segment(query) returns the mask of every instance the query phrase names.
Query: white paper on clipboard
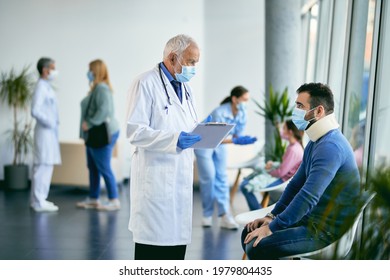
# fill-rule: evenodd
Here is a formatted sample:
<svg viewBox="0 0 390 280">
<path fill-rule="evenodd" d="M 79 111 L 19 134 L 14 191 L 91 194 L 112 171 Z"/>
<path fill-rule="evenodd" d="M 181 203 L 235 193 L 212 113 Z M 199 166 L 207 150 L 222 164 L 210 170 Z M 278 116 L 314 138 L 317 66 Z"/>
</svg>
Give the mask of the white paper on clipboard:
<svg viewBox="0 0 390 280">
<path fill-rule="evenodd" d="M 209 123 L 199 123 L 191 133 L 201 135 L 202 140 L 194 144 L 191 148 L 198 149 L 213 149 L 217 147 L 228 134 L 235 125 L 234 124 L 218 123 L 213 122 Z"/>
</svg>

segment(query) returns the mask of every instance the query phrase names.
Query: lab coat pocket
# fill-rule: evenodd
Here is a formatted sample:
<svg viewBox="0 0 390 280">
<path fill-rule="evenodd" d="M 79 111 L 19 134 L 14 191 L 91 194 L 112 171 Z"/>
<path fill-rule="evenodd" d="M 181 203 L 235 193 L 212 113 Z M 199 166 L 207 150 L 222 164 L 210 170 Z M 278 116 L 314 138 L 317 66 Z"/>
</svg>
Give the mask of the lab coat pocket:
<svg viewBox="0 0 390 280">
<path fill-rule="evenodd" d="M 161 108 L 161 109 L 156 111 L 155 116 L 155 117 L 152 122 L 151 126 L 162 130 L 166 130 L 170 128 L 170 124 L 169 120 L 171 111 L 168 105 L 164 107 L 166 108 Z"/>
<path fill-rule="evenodd" d="M 45 105 L 49 107 L 47 108 L 52 108 L 53 104 L 54 106 L 55 101 L 54 97 L 50 96 L 46 98 L 45 101 Z"/>
<path fill-rule="evenodd" d="M 169 199 L 173 194 L 174 181 L 175 179 L 174 168 L 170 167 L 158 166 L 150 166 L 146 168 L 146 175 L 144 188 L 145 196 L 153 200 L 162 200 Z"/>
</svg>

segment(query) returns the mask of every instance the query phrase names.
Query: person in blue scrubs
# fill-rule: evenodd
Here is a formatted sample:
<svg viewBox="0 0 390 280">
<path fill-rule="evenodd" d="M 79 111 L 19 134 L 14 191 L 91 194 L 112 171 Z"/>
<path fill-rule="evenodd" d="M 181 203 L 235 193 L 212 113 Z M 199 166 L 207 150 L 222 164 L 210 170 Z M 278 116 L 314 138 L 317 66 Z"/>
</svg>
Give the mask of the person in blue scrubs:
<svg viewBox="0 0 390 280">
<path fill-rule="evenodd" d="M 255 137 L 243 136 L 243 132 L 247 121 L 246 104 L 249 99 L 249 91 L 245 88 L 241 86 L 237 86 L 232 89 L 230 96 L 225 98 L 217 108 L 212 111 L 211 118 L 213 122 L 222 122 L 236 125 L 230 132 L 231 137 L 226 138 L 216 149 L 196 149 L 195 153 L 197 160 L 198 173 L 199 179 L 203 210 L 203 216 L 202 223 L 203 227 L 210 227 L 212 224 L 212 218 L 214 210 L 214 204 L 217 203 L 218 209 L 218 215 L 220 218 L 220 227 L 230 229 L 237 229 L 238 225 L 230 214 L 229 208 L 230 202 L 229 185 L 227 175 L 227 147 L 225 144 L 231 143 L 241 145 L 252 144 L 257 140 Z"/>
</svg>

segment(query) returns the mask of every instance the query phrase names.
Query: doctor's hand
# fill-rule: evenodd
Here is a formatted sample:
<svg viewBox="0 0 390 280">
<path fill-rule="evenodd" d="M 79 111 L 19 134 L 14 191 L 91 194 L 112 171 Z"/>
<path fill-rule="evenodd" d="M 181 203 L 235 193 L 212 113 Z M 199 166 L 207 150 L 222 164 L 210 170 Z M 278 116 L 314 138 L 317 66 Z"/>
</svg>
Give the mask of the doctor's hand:
<svg viewBox="0 0 390 280">
<path fill-rule="evenodd" d="M 257 139 L 256 137 L 246 136 L 238 136 L 240 137 L 236 137 L 232 138 L 232 142 L 235 144 L 239 145 L 243 145 L 252 144 L 257 141 Z"/>
<path fill-rule="evenodd" d="M 181 132 L 178 139 L 177 146 L 183 150 L 188 148 L 190 147 L 201 140 L 201 136 L 197 134 L 192 134 L 184 132 Z"/>
</svg>

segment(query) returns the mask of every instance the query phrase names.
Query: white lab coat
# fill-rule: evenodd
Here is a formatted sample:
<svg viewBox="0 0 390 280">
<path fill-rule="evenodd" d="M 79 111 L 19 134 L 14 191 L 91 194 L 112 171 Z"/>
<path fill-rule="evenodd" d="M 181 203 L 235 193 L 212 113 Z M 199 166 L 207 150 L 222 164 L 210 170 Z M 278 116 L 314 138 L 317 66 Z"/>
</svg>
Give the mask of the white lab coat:
<svg viewBox="0 0 390 280">
<path fill-rule="evenodd" d="M 131 144 L 136 147 L 132 159 L 130 185 L 131 204 L 129 230 L 133 232 L 134 242 L 144 244 L 164 246 L 185 245 L 191 242 L 192 223 L 193 191 L 193 149 L 180 150 L 177 146 L 178 137 L 181 131 L 189 132 L 194 128 L 197 118 L 194 106 L 192 102 L 192 93 L 188 84 L 185 85 L 188 92 L 188 101 L 186 100 L 186 89 L 182 86 L 183 103 L 181 104 L 174 90 L 165 74 L 161 71 L 162 76 L 173 105 L 169 105 L 159 73 L 158 65 L 154 69 L 137 77 L 130 88 L 128 102 L 127 136 Z"/>
<path fill-rule="evenodd" d="M 31 114 L 36 120 L 34 132 L 34 164 L 39 164 L 52 165 L 61 163 L 61 159 L 58 135 L 59 118 L 58 116 L 57 97 L 49 82 L 40 78 L 36 86 L 32 101 Z"/>
</svg>

